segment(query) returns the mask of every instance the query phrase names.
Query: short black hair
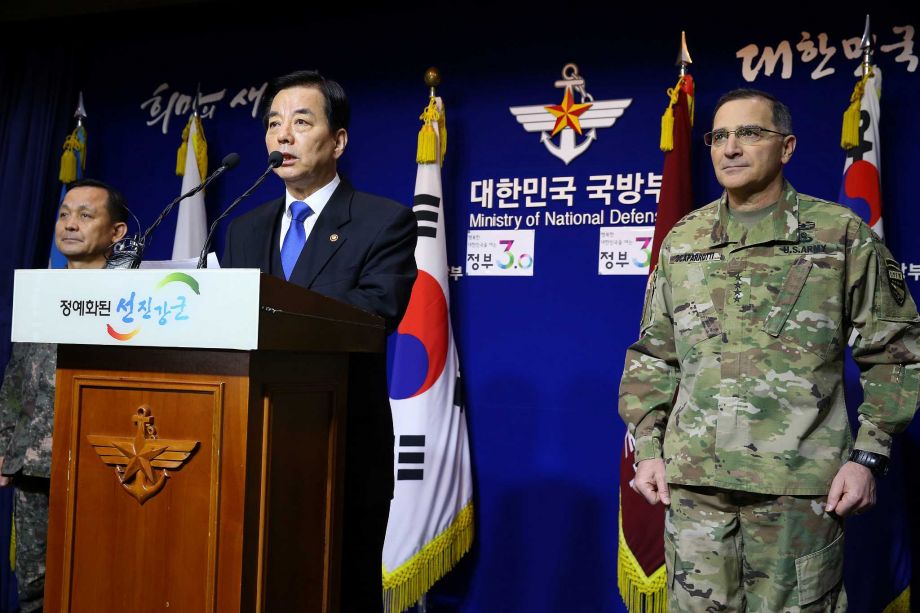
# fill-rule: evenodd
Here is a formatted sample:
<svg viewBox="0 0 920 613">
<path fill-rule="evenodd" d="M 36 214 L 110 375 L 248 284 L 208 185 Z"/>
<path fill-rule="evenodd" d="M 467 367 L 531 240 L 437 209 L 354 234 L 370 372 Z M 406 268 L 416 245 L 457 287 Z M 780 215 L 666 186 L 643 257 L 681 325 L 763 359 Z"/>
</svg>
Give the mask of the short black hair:
<svg viewBox="0 0 920 613">
<path fill-rule="evenodd" d="M 758 89 L 748 88 L 740 88 L 728 92 L 720 97 L 713 112 L 713 119 L 720 108 L 725 104 L 732 101 L 744 99 L 754 99 L 758 98 L 763 99 L 771 103 L 772 107 L 772 120 L 777 130 L 785 134 L 792 134 L 792 122 L 791 113 L 788 106 L 771 94 Z"/>
<path fill-rule="evenodd" d="M 262 116 L 263 126 L 266 130 L 268 126 L 268 117 L 274 97 L 283 90 L 295 87 L 310 87 L 319 90 L 323 95 L 325 103 L 325 112 L 330 129 L 334 133 L 341 129 L 348 129 L 350 118 L 350 109 L 347 97 L 341 85 L 335 81 L 324 78 L 318 71 L 301 70 L 277 77 L 270 82 L 263 100 L 263 111 Z"/>
<path fill-rule="evenodd" d="M 84 178 L 71 183 L 68 188 L 68 192 L 74 188 L 83 187 L 91 187 L 101 189 L 107 192 L 107 196 L 106 207 L 112 223 L 128 223 L 128 211 L 125 198 L 120 191 L 108 184 L 101 181 L 89 178 Z"/>
</svg>

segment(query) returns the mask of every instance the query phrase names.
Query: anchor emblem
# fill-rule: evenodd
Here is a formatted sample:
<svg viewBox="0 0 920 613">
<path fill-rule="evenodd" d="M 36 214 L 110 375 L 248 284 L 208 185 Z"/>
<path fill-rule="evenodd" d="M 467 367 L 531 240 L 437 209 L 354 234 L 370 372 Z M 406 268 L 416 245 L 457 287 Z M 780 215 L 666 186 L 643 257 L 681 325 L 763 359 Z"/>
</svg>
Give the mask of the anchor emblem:
<svg viewBox="0 0 920 613">
<path fill-rule="evenodd" d="M 537 105 L 510 107 L 510 111 L 527 132 L 540 132 L 540 141 L 552 155 L 562 160 L 566 165 L 586 151 L 597 138 L 597 130 L 611 127 L 631 103 L 632 99 L 607 100 L 595 101 L 593 96 L 586 90 L 586 80 L 579 74 L 577 65 L 570 63 L 565 65 L 562 71 L 563 79 L 555 82 L 555 87 L 565 89 L 562 102 L 556 105 Z M 579 94 L 580 102 L 575 103 L 573 92 Z M 577 142 L 576 136 L 583 136 L 582 142 Z M 552 140 L 558 136 L 558 145 Z"/>
<path fill-rule="evenodd" d="M 188 458 L 198 445 L 198 441 L 168 440 L 159 438 L 148 406 L 140 406 L 132 419 L 137 430 L 134 438 L 109 437 L 98 435 L 88 435 L 87 439 L 105 464 L 114 466 L 120 485 L 142 505 L 150 498 L 162 490 L 169 475 L 166 468 L 179 468 Z"/>
</svg>

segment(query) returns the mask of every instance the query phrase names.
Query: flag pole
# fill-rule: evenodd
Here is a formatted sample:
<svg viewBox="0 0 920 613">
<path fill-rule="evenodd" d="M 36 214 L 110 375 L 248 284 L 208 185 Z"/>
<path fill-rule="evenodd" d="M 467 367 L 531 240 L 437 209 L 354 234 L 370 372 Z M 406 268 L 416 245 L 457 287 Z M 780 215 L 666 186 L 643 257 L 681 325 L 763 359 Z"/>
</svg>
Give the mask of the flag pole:
<svg viewBox="0 0 920 613">
<path fill-rule="evenodd" d="M 621 598 L 630 613 L 665 613 L 667 609 L 667 576 L 664 549 L 664 507 L 660 505 L 649 506 L 645 500 L 631 489 L 629 484 L 635 475 L 635 440 L 627 427 L 619 464 L 619 500 L 617 570 L 617 587 Z M 653 273 L 657 265 L 661 242 L 676 222 L 693 209 L 693 204 L 690 156 L 695 91 L 693 78 L 689 71 L 692 62 L 686 40 L 686 33 L 682 31 L 676 63 L 679 74 L 676 84 L 666 90 L 668 102 L 661 119 L 660 148 L 664 155 L 661 185 L 649 264 L 649 283 L 653 282 Z"/>
<path fill-rule="evenodd" d="M 424 74 L 424 81 L 429 90 L 429 99 L 433 100 L 437 97 L 436 88 L 441 84 L 441 78 L 439 70 L 435 67 L 429 67 Z M 420 596 L 416 604 L 416 613 L 428 613 L 427 602 L 427 592 L 423 592 Z"/>
<path fill-rule="evenodd" d="M 424 74 L 424 81 L 429 90 L 429 100 L 437 98 L 436 89 L 441 83 L 441 76 L 439 70 L 435 67 L 429 67 Z M 420 596 L 416 604 L 416 613 L 428 613 L 427 602 L 427 592 L 423 592 Z"/>
<path fill-rule="evenodd" d="M 861 68 L 861 78 L 857 83 L 851 96 L 849 105 L 843 115 L 843 122 L 841 134 L 841 147 L 846 151 L 859 145 L 860 135 L 860 113 L 862 97 L 869 78 L 873 73 L 871 64 L 873 53 L 870 24 L 870 17 L 868 13 L 866 17 L 865 26 L 860 45 L 862 53 Z"/>
<path fill-rule="evenodd" d="M 424 82 L 429 88 L 429 97 L 432 98 L 436 97 L 436 89 L 441 83 L 441 75 L 439 71 L 436 67 L 429 67 L 424 74 Z"/>
<path fill-rule="evenodd" d="M 867 13 L 866 18 L 864 32 L 862 36 L 860 47 L 862 54 L 862 74 L 864 77 L 870 74 L 871 68 L 871 64 L 873 52 L 870 27 L 870 15 Z"/>
<path fill-rule="evenodd" d="M 676 64 L 679 68 L 679 77 L 686 77 L 688 67 L 693 63 L 687 46 L 685 31 L 681 30 L 681 47 L 677 59 Z"/>
<path fill-rule="evenodd" d="M 84 104 L 83 94 L 80 90 L 78 98 L 78 105 L 75 111 L 74 116 L 77 121 L 76 127 L 79 128 L 83 126 L 83 121 L 87 116 Z"/>
</svg>

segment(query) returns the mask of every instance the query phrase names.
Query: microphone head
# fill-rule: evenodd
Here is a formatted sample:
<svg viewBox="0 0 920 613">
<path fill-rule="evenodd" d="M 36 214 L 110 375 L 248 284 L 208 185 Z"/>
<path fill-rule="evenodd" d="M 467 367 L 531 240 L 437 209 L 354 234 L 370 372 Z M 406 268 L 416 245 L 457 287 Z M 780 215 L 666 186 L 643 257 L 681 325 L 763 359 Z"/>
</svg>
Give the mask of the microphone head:
<svg viewBox="0 0 920 613">
<path fill-rule="evenodd" d="M 276 168 L 280 166 L 283 162 L 283 154 L 279 151 L 274 151 L 269 154 L 268 159 L 269 164 L 272 168 Z"/>
<path fill-rule="evenodd" d="M 238 164 L 240 160 L 240 154 L 233 152 L 226 155 L 221 162 L 221 166 L 222 166 L 229 170 L 233 168 Z"/>
</svg>

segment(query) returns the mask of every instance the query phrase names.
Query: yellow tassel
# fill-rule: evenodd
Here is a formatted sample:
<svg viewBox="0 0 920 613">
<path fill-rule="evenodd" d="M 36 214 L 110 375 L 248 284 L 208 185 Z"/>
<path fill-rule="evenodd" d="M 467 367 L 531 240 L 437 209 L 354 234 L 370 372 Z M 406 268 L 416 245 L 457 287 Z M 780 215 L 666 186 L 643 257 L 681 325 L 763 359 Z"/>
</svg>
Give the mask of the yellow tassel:
<svg viewBox="0 0 920 613">
<path fill-rule="evenodd" d="M 618 587 L 621 597 L 631 613 L 667 613 L 667 577 L 666 566 L 662 565 L 647 577 L 626 542 L 622 525 L 622 511 L 618 517 L 619 530 L 618 561 Z"/>
<path fill-rule="evenodd" d="M 684 77 L 680 77 L 674 88 L 670 88 L 666 91 L 669 98 L 669 104 L 664 113 L 661 120 L 661 129 L 660 142 L 659 146 L 662 152 L 668 152 L 672 150 L 674 146 L 673 135 L 674 121 L 673 112 L 673 108 L 678 99 L 681 85 Z"/>
<path fill-rule="evenodd" d="M 60 181 L 65 184 L 70 184 L 76 180 L 76 170 L 77 164 L 76 157 L 72 149 L 68 148 L 65 148 L 62 155 L 59 176 Z"/>
<path fill-rule="evenodd" d="M 842 131 L 841 138 L 841 147 L 846 150 L 858 146 L 859 142 L 859 135 L 861 104 L 861 99 L 863 95 L 867 81 L 872 75 L 871 69 L 868 74 L 863 76 L 856 84 L 851 95 L 850 103 L 843 115 Z"/>
<path fill-rule="evenodd" d="M 184 176 L 187 154 L 187 150 L 188 140 L 192 118 L 190 118 L 182 133 L 182 140 L 177 154 L 176 171 L 176 175 L 181 177 Z"/>
<path fill-rule="evenodd" d="M 666 152 L 673 150 L 674 145 L 673 138 L 674 119 L 672 106 L 669 105 L 666 110 L 661 119 L 661 128 L 660 147 L 661 151 Z"/>
<path fill-rule="evenodd" d="M 910 588 L 909 584 L 898 597 L 886 606 L 882 613 L 910 613 Z"/>
<path fill-rule="evenodd" d="M 458 514 L 451 525 L 429 542 L 414 556 L 392 572 L 388 572 L 383 567 L 383 584 L 384 612 L 389 613 L 400 613 L 407 610 L 429 591 L 433 584 L 453 568 L 463 555 L 469 551 L 473 538 L 473 508 L 471 500 Z"/>
<path fill-rule="evenodd" d="M 417 154 L 416 163 L 433 163 L 437 161 L 437 137 L 434 128 L 429 124 L 425 124 L 421 129 L 418 136 Z"/>
<path fill-rule="evenodd" d="M 78 127 L 65 139 L 61 161 L 61 165 L 59 173 L 59 179 L 62 183 L 67 184 L 74 182 L 77 178 L 77 153 L 80 153 L 81 168 L 85 168 L 85 143 L 81 142 L 79 138 L 79 134 L 82 128 Z"/>
<path fill-rule="evenodd" d="M 435 163 L 438 159 L 438 148 L 437 135 L 434 129 L 433 124 L 440 121 L 441 115 L 438 110 L 436 98 L 431 97 L 427 106 L 419 117 L 424 123 L 419 133 L 418 138 L 417 155 L 416 159 L 417 163 Z"/>
<path fill-rule="evenodd" d="M 196 129 L 192 144 L 199 172 L 199 177 L 203 180 L 207 175 L 208 162 L 207 157 L 207 145 L 200 117 L 194 115 L 192 120 L 195 121 Z"/>
</svg>

